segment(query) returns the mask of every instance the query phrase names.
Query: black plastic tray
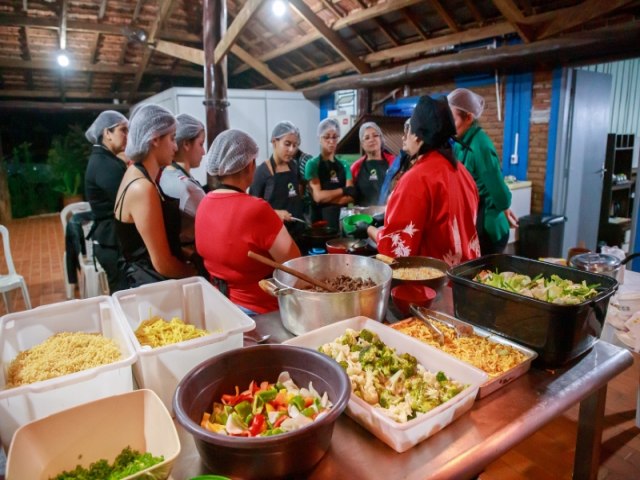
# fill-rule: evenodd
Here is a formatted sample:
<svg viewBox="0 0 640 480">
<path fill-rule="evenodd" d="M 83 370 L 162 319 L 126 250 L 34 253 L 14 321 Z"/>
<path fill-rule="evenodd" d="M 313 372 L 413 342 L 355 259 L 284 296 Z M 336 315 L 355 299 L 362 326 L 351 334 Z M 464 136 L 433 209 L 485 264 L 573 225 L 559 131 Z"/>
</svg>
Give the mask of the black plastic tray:
<svg viewBox="0 0 640 480">
<path fill-rule="evenodd" d="M 448 275 L 452 283 L 455 316 L 470 323 L 480 326 L 530 348 L 539 354 L 533 365 L 541 367 L 557 367 L 569 362 L 590 349 L 600 336 L 611 295 L 618 289 L 618 283 L 614 278 L 548 263 L 510 255 L 489 255 L 449 268 Z M 472 280 L 483 269 L 500 272 L 511 271 L 533 277 L 539 274 L 547 276 L 554 274 L 577 283 L 585 280 L 589 284 L 599 284 L 597 296 L 577 305 L 558 305 L 492 287 Z"/>
</svg>

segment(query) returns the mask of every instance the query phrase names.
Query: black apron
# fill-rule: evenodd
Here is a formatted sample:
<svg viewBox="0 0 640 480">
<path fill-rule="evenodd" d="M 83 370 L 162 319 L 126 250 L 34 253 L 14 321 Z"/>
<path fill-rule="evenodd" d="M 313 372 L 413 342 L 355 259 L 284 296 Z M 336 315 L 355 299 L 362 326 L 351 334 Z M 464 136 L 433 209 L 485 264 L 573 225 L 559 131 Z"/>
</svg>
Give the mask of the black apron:
<svg viewBox="0 0 640 480">
<path fill-rule="evenodd" d="M 320 157 L 318 169 L 318 176 L 322 190 L 333 190 L 346 187 L 346 174 L 343 164 L 336 159 L 333 161 L 326 161 Z M 313 216 L 312 221 L 323 220 L 328 221 L 328 226 L 339 230 L 339 217 L 342 206 L 335 204 L 322 204 L 314 203 Z"/>
<path fill-rule="evenodd" d="M 378 204 L 381 189 L 389 165 L 386 160 L 365 160 L 362 164 L 355 184 L 357 192 L 357 196 L 356 200 L 358 205 L 366 207 Z"/>
<path fill-rule="evenodd" d="M 265 191 L 265 200 L 276 210 L 287 210 L 292 216 L 300 219 L 304 219 L 304 205 L 298 189 L 299 183 L 299 179 L 297 169 L 297 165 L 290 165 L 290 170 L 283 172 L 276 172 L 276 165 L 272 156 L 269 160 L 273 173 L 271 180 L 271 185 L 268 185 Z M 304 225 L 298 222 L 285 222 L 286 227 L 292 237 L 298 237 L 304 230 Z"/>
</svg>

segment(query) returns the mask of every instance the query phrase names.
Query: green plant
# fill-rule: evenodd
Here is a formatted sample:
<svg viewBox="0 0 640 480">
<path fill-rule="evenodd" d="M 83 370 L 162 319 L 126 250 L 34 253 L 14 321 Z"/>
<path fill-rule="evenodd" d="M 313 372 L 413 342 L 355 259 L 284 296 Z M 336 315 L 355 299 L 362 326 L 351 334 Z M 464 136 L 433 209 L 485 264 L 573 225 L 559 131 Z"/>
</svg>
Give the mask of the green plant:
<svg viewBox="0 0 640 480">
<path fill-rule="evenodd" d="M 11 201 L 11 212 L 13 218 L 20 218 L 39 213 L 45 213 L 57 211 L 60 196 L 54 193 L 51 187 L 52 180 L 49 166 L 45 164 L 34 161 L 30 143 L 25 142 L 13 149 L 12 154 L 7 160 L 7 170 L 8 184 Z"/>
<path fill-rule="evenodd" d="M 90 150 L 90 145 L 85 139 L 84 134 L 79 126 L 73 125 L 67 133 L 63 136 L 55 136 L 52 141 L 50 149 L 48 153 L 47 164 L 51 167 L 51 171 L 53 178 L 53 188 L 65 196 L 73 196 L 81 194 L 83 185 L 84 175 Z"/>
</svg>

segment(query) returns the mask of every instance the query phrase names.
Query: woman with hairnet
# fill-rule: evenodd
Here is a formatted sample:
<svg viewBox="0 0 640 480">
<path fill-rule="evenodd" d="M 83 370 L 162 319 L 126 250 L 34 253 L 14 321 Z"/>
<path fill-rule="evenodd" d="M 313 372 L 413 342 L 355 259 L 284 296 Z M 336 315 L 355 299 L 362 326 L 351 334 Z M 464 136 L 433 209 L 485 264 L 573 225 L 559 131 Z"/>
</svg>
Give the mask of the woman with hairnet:
<svg viewBox="0 0 640 480">
<path fill-rule="evenodd" d="M 387 171 L 394 161 L 394 156 L 383 148 L 383 136 L 380 127 L 374 122 L 364 122 L 359 130 L 359 134 L 360 144 L 365 154 L 351 165 L 351 171 L 354 182 L 356 194 L 355 201 L 358 206 L 365 206 L 380 205 L 379 200 L 382 185 Z"/>
<path fill-rule="evenodd" d="M 302 223 L 292 221 L 292 217 L 300 219 L 304 218 L 304 206 L 299 171 L 295 158 L 300 142 L 300 134 L 298 128 L 289 121 L 281 121 L 272 130 L 271 141 L 274 150 L 269 160 L 258 166 L 248 193 L 254 196 L 265 199 L 273 208 L 281 219 L 294 239 L 300 234 L 304 228 Z"/>
<path fill-rule="evenodd" d="M 85 197 L 90 204 L 94 217 L 94 221 L 89 236 L 93 243 L 93 251 L 95 257 L 106 273 L 111 294 L 129 287 L 119 265 L 121 254 L 118 241 L 116 235 L 113 211 L 117 192 L 123 177 L 127 169 L 127 164 L 117 156 L 125 150 L 127 144 L 128 126 L 128 120 L 122 113 L 111 110 L 101 112 L 86 132 L 84 136 L 93 144 L 85 174 Z"/>
<path fill-rule="evenodd" d="M 460 142 L 454 146 L 454 154 L 467 168 L 476 182 L 480 200 L 477 227 L 482 255 L 503 252 L 508 242 L 510 224 L 517 227 L 517 219 L 509 208 L 511 204 L 511 192 L 504 180 L 498 155 L 491 140 L 479 124 L 478 120 L 484 109 L 484 98 L 466 88 L 457 88 L 447 96 L 455 122 L 457 137 Z"/>
<path fill-rule="evenodd" d="M 175 141 L 176 127 L 175 117 L 167 110 L 157 105 L 150 104 L 141 106 L 135 113 L 130 124 L 129 140 L 125 152 L 134 163 L 125 174 L 119 189 L 114 210 L 116 221 L 116 230 L 125 261 L 125 273 L 131 287 L 164 280 L 168 278 L 181 278 L 197 274 L 195 268 L 182 259 L 179 237 L 180 231 L 180 213 L 177 202 L 165 196 L 155 181 L 162 168 L 170 165 L 177 149 Z"/>
<path fill-rule="evenodd" d="M 384 226 L 379 229 L 369 225 L 367 232 L 372 239 L 377 241 L 379 252 L 392 257 L 407 256 L 428 256 L 444 260 L 452 266 L 479 256 L 480 251 L 475 224 L 478 206 L 478 196 L 474 180 L 464 166 L 455 160 L 448 140 L 455 134 L 455 125 L 446 99 L 435 99 L 422 95 L 411 117 L 406 142 L 407 154 L 419 156 L 413 167 L 402 176 L 390 196 L 386 211 Z"/>
<path fill-rule="evenodd" d="M 311 220 L 315 222 L 321 220 L 327 221 L 330 227 L 339 229 L 339 216 L 341 207 L 354 201 L 355 193 L 350 169 L 347 164 L 335 156 L 340 130 L 339 124 L 334 118 L 327 118 L 320 122 L 317 131 L 320 142 L 321 151 L 319 156 L 313 158 L 307 162 L 305 170 L 305 178 L 308 182 L 311 190 L 312 202 Z"/>
<path fill-rule="evenodd" d="M 245 193 L 251 184 L 256 170 L 257 144 L 246 132 L 231 129 L 224 131 L 217 136 L 205 156 L 207 172 L 218 180 L 218 184 L 200 203 L 195 219 L 196 247 L 210 276 L 210 281 L 248 314 L 263 313 L 279 309 L 277 299 L 263 291 L 259 286 L 258 281 L 272 275 L 273 269 L 248 257 L 248 250 L 270 258 L 278 262 L 283 262 L 300 256 L 300 251 L 277 214 L 265 200 L 251 196 Z"/>
<path fill-rule="evenodd" d="M 186 257 L 190 258 L 195 251 L 195 237 L 194 228 L 195 214 L 199 204 L 205 195 L 205 191 L 198 181 L 191 176 L 190 169 L 199 167 L 205 152 L 204 146 L 205 136 L 205 129 L 203 124 L 195 118 L 187 114 L 181 114 L 176 117 L 177 124 L 176 129 L 176 142 L 178 149 L 171 165 L 162 170 L 159 181 L 160 188 L 165 195 L 179 201 L 179 208 L 181 212 L 181 221 L 180 238 L 181 246 Z"/>
</svg>

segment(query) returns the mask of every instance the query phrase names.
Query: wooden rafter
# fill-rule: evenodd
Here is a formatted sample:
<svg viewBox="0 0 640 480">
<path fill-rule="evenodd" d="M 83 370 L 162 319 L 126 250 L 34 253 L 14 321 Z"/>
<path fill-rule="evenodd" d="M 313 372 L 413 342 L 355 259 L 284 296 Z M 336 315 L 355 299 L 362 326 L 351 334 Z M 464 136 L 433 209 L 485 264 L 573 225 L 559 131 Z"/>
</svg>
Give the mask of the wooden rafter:
<svg viewBox="0 0 640 480">
<path fill-rule="evenodd" d="M 316 79 L 325 75 L 342 73 L 354 70 L 352 66 L 348 61 L 343 61 L 338 63 L 323 67 L 286 78 L 287 82 L 294 84 Z"/>
<path fill-rule="evenodd" d="M 459 32 L 460 28 L 455 21 L 451 15 L 450 15 L 448 10 L 443 7 L 439 0 L 429 0 L 432 6 L 453 32 Z"/>
<path fill-rule="evenodd" d="M 16 110 L 20 109 L 33 110 L 60 111 L 61 110 L 104 110 L 106 109 L 127 111 L 131 107 L 126 104 L 114 104 L 106 102 L 101 103 L 95 102 L 45 102 L 16 100 L 0 101 L 0 110 Z"/>
<path fill-rule="evenodd" d="M 426 34 L 425 34 L 420 26 L 411 15 L 408 14 L 406 10 L 402 10 L 401 12 L 404 18 L 418 33 L 420 37 L 424 40 L 428 38 Z"/>
<path fill-rule="evenodd" d="M 0 26 L 6 26 L 15 27 L 20 26 L 58 30 L 59 28 L 59 20 L 55 18 L 50 18 L 30 17 L 14 15 L 0 15 Z M 88 33 L 99 33 L 118 36 L 125 36 L 123 25 L 107 24 L 81 20 L 67 20 L 66 31 L 76 31 Z M 202 43 L 200 36 L 186 32 L 178 32 L 167 30 L 158 35 L 156 37 L 168 40 L 185 42 Z"/>
<path fill-rule="evenodd" d="M 179 58 L 184 60 L 201 66 L 205 66 L 205 59 L 203 50 L 198 49 L 161 40 L 158 40 L 153 48 L 157 51 L 173 57 Z"/>
<path fill-rule="evenodd" d="M 464 0 L 464 2 L 466 6 L 469 10 L 477 23 L 481 25 L 484 24 L 485 20 L 483 16 L 472 0 Z"/>
<path fill-rule="evenodd" d="M 68 0 L 62 0 L 61 10 L 60 14 L 59 33 L 59 47 L 62 51 L 66 49 L 67 30 L 68 14 Z"/>
<path fill-rule="evenodd" d="M 136 4 L 134 10 L 132 18 L 132 23 L 136 22 L 140 13 L 142 6 L 142 4 L 144 0 L 136 0 Z"/>
<path fill-rule="evenodd" d="M 148 42 L 152 43 L 156 41 L 156 36 L 169 11 L 171 3 L 171 0 L 160 0 L 157 14 L 153 21 L 148 34 Z M 153 50 L 146 44 L 144 54 L 137 71 L 131 89 L 129 99 L 129 103 L 133 103 L 134 100 L 141 81 L 149 62 Z"/>
<path fill-rule="evenodd" d="M 532 29 L 525 24 L 525 17 L 513 0 L 492 0 L 497 9 L 501 12 L 508 22 L 512 24 L 518 34 L 524 42 L 529 43 L 534 39 Z"/>
<path fill-rule="evenodd" d="M 400 44 L 391 33 L 388 28 L 378 17 L 373 19 L 375 23 L 392 45 L 397 46 Z M 357 0 L 358 4 L 365 9 L 367 8 L 367 4 L 362 0 Z"/>
<path fill-rule="evenodd" d="M 134 66 L 123 66 L 100 63 L 96 64 L 73 62 L 67 68 L 68 71 L 88 72 L 111 73 L 120 73 L 131 74 L 136 73 L 138 69 Z M 17 69 L 50 70 L 56 70 L 57 66 L 54 60 L 35 60 L 27 61 L 12 59 L 0 58 L 0 68 Z"/>
<path fill-rule="evenodd" d="M 101 0 L 101 1 L 97 18 L 98 18 L 99 21 L 103 20 L 104 16 L 106 12 L 107 2 L 109 0 Z"/>
<path fill-rule="evenodd" d="M 217 65 L 231 48 L 244 27 L 255 14 L 262 4 L 264 0 L 248 0 L 237 15 L 216 47 L 214 51 L 214 61 Z"/>
<path fill-rule="evenodd" d="M 376 17 L 400 10 L 419 3 L 424 0 L 388 0 L 365 9 L 355 10 L 334 22 L 331 28 L 336 31 Z M 291 41 L 287 44 L 264 54 L 257 58 L 259 61 L 265 62 L 293 51 L 311 43 L 321 38 L 320 34 L 314 30 L 314 31 Z M 238 68 L 233 71 L 234 76 L 241 73 L 249 68 L 244 66 Z"/>
<path fill-rule="evenodd" d="M 310 23 L 312 27 L 320 33 L 326 42 L 330 45 L 346 60 L 351 63 L 358 72 L 365 73 L 370 71 L 370 67 L 351 52 L 349 48 L 336 32 L 327 26 L 308 6 L 303 0 L 289 0 L 290 5 L 299 15 Z"/>
<path fill-rule="evenodd" d="M 373 53 L 365 56 L 364 59 L 369 64 L 382 61 L 409 57 L 447 46 L 461 44 L 504 35 L 515 32 L 513 26 L 507 22 L 502 22 L 496 24 L 475 28 L 452 34 L 441 36 L 418 42 Z"/>
<path fill-rule="evenodd" d="M 292 86 L 280 77 L 278 76 L 265 64 L 256 59 L 236 44 L 231 47 L 231 52 L 241 60 L 249 65 L 260 74 L 266 78 L 278 88 L 281 90 L 290 91 L 295 90 Z"/>
<path fill-rule="evenodd" d="M 585 23 L 595 18 L 605 15 L 630 3 L 632 0 L 585 0 L 582 4 L 564 9 L 562 13 L 555 16 L 553 20 L 537 30 L 537 39 L 547 38 L 554 35 Z"/>
</svg>

